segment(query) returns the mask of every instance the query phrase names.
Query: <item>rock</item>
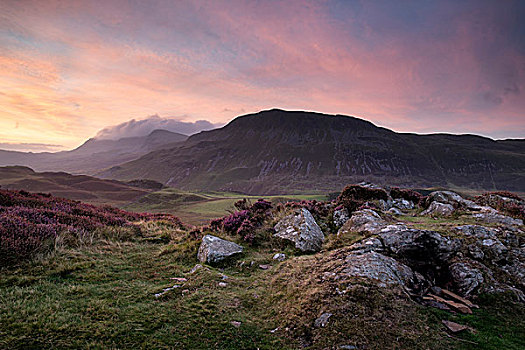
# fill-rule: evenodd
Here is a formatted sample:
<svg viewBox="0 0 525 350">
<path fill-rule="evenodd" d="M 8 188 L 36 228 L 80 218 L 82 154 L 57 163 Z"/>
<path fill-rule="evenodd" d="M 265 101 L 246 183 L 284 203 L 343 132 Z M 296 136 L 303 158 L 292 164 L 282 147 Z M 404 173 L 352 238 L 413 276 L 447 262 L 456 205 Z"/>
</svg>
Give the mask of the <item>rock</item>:
<svg viewBox="0 0 525 350">
<path fill-rule="evenodd" d="M 231 321 L 230 324 L 236 328 L 239 328 L 240 327 L 242 323 L 238 321 Z"/>
<path fill-rule="evenodd" d="M 243 252 L 243 247 L 235 243 L 211 235 L 207 235 L 203 237 L 202 242 L 199 248 L 198 255 L 199 261 L 212 265 L 214 264 L 218 264 L 227 260 L 234 256 L 239 254 Z"/>
<path fill-rule="evenodd" d="M 473 236 L 480 239 L 495 238 L 497 237 L 496 232 L 493 230 L 489 228 L 483 226 L 477 225 L 462 225 L 464 226 L 459 226 L 454 228 L 454 229 L 458 234 L 462 234 L 466 236 Z"/>
<path fill-rule="evenodd" d="M 418 289 L 422 281 L 420 276 L 416 274 L 407 266 L 398 262 L 390 257 L 371 251 L 371 252 L 360 254 L 353 252 L 346 257 L 343 271 L 341 273 L 349 276 L 369 278 L 380 282 L 379 286 L 383 287 L 390 286 L 400 286 L 404 288 L 414 288 Z"/>
<path fill-rule="evenodd" d="M 449 216 L 454 212 L 454 208 L 451 204 L 447 204 L 438 202 L 432 202 L 429 207 L 420 214 L 422 216 L 442 217 Z"/>
<path fill-rule="evenodd" d="M 348 248 L 351 250 L 356 251 L 356 253 L 364 253 L 372 251 L 381 252 L 384 250 L 383 245 L 380 240 L 374 237 L 372 237 L 372 238 L 364 240 L 362 240 L 353 244 Z"/>
<path fill-rule="evenodd" d="M 227 283 L 223 282 L 219 282 L 218 285 L 220 287 L 224 287 L 222 288 L 227 287 Z"/>
<path fill-rule="evenodd" d="M 271 265 L 263 264 L 259 265 L 259 268 L 263 270 L 267 270 L 271 268 Z"/>
<path fill-rule="evenodd" d="M 200 264 L 196 264 L 188 273 L 189 274 L 193 274 L 200 269 L 204 267 Z"/>
<path fill-rule="evenodd" d="M 474 304 L 470 301 L 452 292 L 445 289 L 441 289 L 442 293 L 448 297 L 455 300 L 456 301 L 462 303 L 466 305 L 470 308 L 478 308 L 480 307 Z"/>
<path fill-rule="evenodd" d="M 314 327 L 317 328 L 325 327 L 328 323 L 329 318 L 333 315 L 330 313 L 324 313 L 314 321 Z"/>
<path fill-rule="evenodd" d="M 399 198 L 393 200 L 393 206 L 401 210 L 409 210 L 414 209 L 414 203 L 411 201 L 405 199 Z"/>
<path fill-rule="evenodd" d="M 480 210 L 482 207 L 478 205 L 472 201 L 464 199 L 458 194 L 454 192 L 450 191 L 434 191 L 428 195 L 428 201 L 433 202 L 439 202 L 444 204 L 448 204 L 452 206 L 456 209 L 466 209 L 476 211 Z"/>
<path fill-rule="evenodd" d="M 450 321 L 446 320 L 442 320 L 442 323 L 453 333 L 457 333 L 466 330 L 470 329 L 469 328 L 468 326 L 463 325 Z"/>
<path fill-rule="evenodd" d="M 306 208 L 302 208 L 294 214 L 288 216 L 279 221 L 274 228 L 276 232 L 273 236 L 292 241 L 297 249 L 306 252 L 316 252 L 320 250 L 324 241 L 324 234 L 309 211 Z"/>
<path fill-rule="evenodd" d="M 429 294 L 434 300 L 447 306 L 455 310 L 465 314 L 472 314 L 472 310 L 467 306 L 461 303 L 455 302 L 456 301 L 447 300 L 441 297 L 431 294 Z"/>
<path fill-rule="evenodd" d="M 359 348 L 353 345 L 340 345 L 336 348 L 339 350 L 355 350 Z"/>
<path fill-rule="evenodd" d="M 333 216 L 333 222 L 336 227 L 341 227 L 350 217 L 348 210 L 346 208 L 342 208 L 342 209 L 335 210 Z"/>
<path fill-rule="evenodd" d="M 359 211 L 354 212 L 350 218 L 338 231 L 338 235 L 344 234 L 351 231 L 356 232 L 368 234 L 374 234 L 378 233 L 381 229 L 388 225 L 386 223 L 374 210 L 368 209 L 364 209 Z"/>
<path fill-rule="evenodd" d="M 277 253 L 273 256 L 273 260 L 276 260 L 281 262 L 285 260 L 286 259 L 286 255 L 283 253 Z"/>
<path fill-rule="evenodd" d="M 400 225 L 390 225 L 381 232 L 379 237 L 382 242 L 384 247 L 397 257 L 402 258 L 416 265 L 427 264 L 431 265 L 436 264 L 441 265 L 449 261 L 459 249 L 459 245 L 458 241 L 445 237 L 434 231 L 413 229 L 409 229 Z"/>
<path fill-rule="evenodd" d="M 387 201 L 383 200 L 384 199 L 379 200 L 379 205 L 381 209 L 381 210 L 386 211 L 392 208 L 393 204 L 393 200 L 390 198 L 389 197 Z"/>
<path fill-rule="evenodd" d="M 478 260 L 482 260 L 484 258 L 484 254 L 482 249 L 476 244 L 470 244 L 467 248 L 470 256 L 474 259 Z"/>
<path fill-rule="evenodd" d="M 484 277 L 480 270 L 473 267 L 469 264 L 465 262 L 458 262 L 450 265 L 449 270 L 452 280 L 456 286 L 458 291 L 464 296 L 468 296 L 474 292 L 484 281 Z"/>
<path fill-rule="evenodd" d="M 519 226 L 523 225 L 523 219 L 515 219 L 511 217 L 492 211 L 482 211 L 472 215 L 476 220 L 481 221 L 486 223 L 490 223 L 501 224 L 509 226 Z"/>
<path fill-rule="evenodd" d="M 397 208 L 391 208 L 387 211 L 386 212 L 392 215 L 399 216 L 405 215 L 402 211 Z"/>
</svg>

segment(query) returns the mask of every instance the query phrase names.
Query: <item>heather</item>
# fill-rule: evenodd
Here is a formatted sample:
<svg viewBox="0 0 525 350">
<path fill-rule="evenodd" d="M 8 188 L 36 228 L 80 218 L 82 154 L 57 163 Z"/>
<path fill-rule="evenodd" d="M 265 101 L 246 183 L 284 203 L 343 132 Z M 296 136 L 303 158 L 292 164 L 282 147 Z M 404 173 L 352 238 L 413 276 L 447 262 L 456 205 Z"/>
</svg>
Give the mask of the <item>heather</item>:
<svg viewBox="0 0 525 350">
<path fill-rule="evenodd" d="M 522 198 L 515 194 L 507 191 L 497 191 L 493 192 L 488 192 L 474 198 L 477 204 L 483 205 L 487 205 L 492 207 L 498 210 L 503 212 L 512 217 L 520 219 L 525 220 L 525 202 Z"/>
<path fill-rule="evenodd" d="M 0 265 L 6 265 L 18 262 L 52 250 L 58 238 L 62 236 L 81 238 L 107 227 L 132 227 L 134 222 L 141 221 L 163 220 L 179 227 L 183 225 L 178 218 L 165 214 L 133 213 L 106 206 L 98 207 L 76 201 L 54 197 L 48 194 L 38 193 L 31 193 L 24 191 L 14 191 L 0 190 Z"/>
</svg>

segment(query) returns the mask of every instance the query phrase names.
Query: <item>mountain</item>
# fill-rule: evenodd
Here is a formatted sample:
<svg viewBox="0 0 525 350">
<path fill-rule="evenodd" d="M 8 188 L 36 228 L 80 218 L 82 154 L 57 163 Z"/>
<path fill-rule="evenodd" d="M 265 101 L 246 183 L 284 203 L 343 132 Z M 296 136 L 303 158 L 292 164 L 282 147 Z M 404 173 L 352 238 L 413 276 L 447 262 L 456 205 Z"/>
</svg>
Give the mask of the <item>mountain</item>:
<svg viewBox="0 0 525 350">
<path fill-rule="evenodd" d="M 37 171 L 63 171 L 78 174 L 93 174 L 107 168 L 118 164 L 136 159 L 152 151 L 165 147 L 171 148 L 178 142 L 186 140 L 188 136 L 164 130 L 154 130 L 149 135 L 138 137 L 129 137 L 116 140 L 109 140 L 93 138 L 88 140 L 83 144 L 74 150 L 52 153 L 47 152 L 41 153 L 6 151 L 0 150 L 0 166 L 15 165 L 21 165 L 30 167 Z"/>
<path fill-rule="evenodd" d="M 95 204 L 106 205 L 110 204 L 115 205 L 121 205 L 130 203 L 156 190 L 135 182 L 126 183 L 114 180 L 106 180 L 84 175 L 73 175 L 62 172 L 36 172 L 27 167 L 19 166 L 10 166 L 6 167 L 0 167 L 0 186 L 2 189 L 49 193 L 55 196 L 62 197 L 74 200 L 80 200 Z"/>
<path fill-rule="evenodd" d="M 505 189 L 525 192 L 525 139 L 497 141 L 474 135 L 457 135 L 443 134 L 421 135 L 395 132 L 355 117 L 273 109 L 239 117 L 222 128 L 199 133 L 173 148 L 154 151 L 136 160 L 111 168 L 97 175 L 107 178 L 125 179 L 144 178 L 156 180 L 168 185 L 185 189 L 226 190 L 262 194 L 309 191 L 323 191 L 339 189 L 343 184 L 362 181 L 411 187 L 420 186 L 440 186 L 479 189 Z"/>
</svg>

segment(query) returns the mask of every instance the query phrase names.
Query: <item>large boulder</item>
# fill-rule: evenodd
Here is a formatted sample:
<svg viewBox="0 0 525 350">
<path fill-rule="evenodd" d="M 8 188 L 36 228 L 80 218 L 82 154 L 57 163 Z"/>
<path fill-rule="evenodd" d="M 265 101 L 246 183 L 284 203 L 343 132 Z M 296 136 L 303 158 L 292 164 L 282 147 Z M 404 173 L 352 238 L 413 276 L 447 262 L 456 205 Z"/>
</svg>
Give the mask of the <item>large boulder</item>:
<svg viewBox="0 0 525 350">
<path fill-rule="evenodd" d="M 356 232 L 368 234 L 375 234 L 381 231 L 387 224 L 379 215 L 378 213 L 373 210 L 369 209 L 365 209 L 358 211 L 354 212 L 348 221 L 339 229 L 338 234 L 344 234 L 351 231 Z"/>
<path fill-rule="evenodd" d="M 198 251 L 198 257 L 199 261 L 212 265 L 221 263 L 243 252 L 243 247 L 237 244 L 220 238 L 212 235 L 205 235 L 203 239 Z"/>
<path fill-rule="evenodd" d="M 420 215 L 425 216 L 440 217 L 444 217 L 449 216 L 455 211 L 454 207 L 450 204 L 438 202 L 432 202 L 428 208 L 422 212 L 421 213 Z"/>
<path fill-rule="evenodd" d="M 362 277 L 377 281 L 381 287 L 392 286 L 399 286 L 407 289 L 418 289 L 424 281 L 423 277 L 415 272 L 409 267 L 399 262 L 392 258 L 373 251 L 364 253 L 360 252 L 353 252 L 347 255 L 344 264 L 344 268 L 341 273 L 348 276 L 357 277 Z"/>
<path fill-rule="evenodd" d="M 320 250 L 324 241 L 324 234 L 309 211 L 303 207 L 301 209 L 279 221 L 274 228 L 276 232 L 273 236 L 288 240 L 294 243 L 296 248 L 306 252 L 316 252 Z"/>
<path fill-rule="evenodd" d="M 415 206 L 413 202 L 402 198 L 398 198 L 393 200 L 393 207 L 397 208 L 401 210 L 409 210 L 414 209 Z"/>
<path fill-rule="evenodd" d="M 458 194 L 454 192 L 450 191 L 434 191 L 428 195 L 427 201 L 432 202 L 437 202 L 450 205 L 457 209 L 480 210 L 481 206 L 478 205 L 472 201 L 465 199 Z"/>
</svg>

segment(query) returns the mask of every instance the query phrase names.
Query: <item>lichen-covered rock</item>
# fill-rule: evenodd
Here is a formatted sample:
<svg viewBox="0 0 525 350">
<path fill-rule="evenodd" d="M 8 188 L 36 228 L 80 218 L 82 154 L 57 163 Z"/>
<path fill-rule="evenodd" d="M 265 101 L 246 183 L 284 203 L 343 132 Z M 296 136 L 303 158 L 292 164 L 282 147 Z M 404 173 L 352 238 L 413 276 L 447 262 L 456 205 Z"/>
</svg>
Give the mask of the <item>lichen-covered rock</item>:
<svg viewBox="0 0 525 350">
<path fill-rule="evenodd" d="M 333 218 L 333 222 L 336 227 L 340 227 L 343 226 L 350 217 L 348 210 L 346 208 L 342 208 L 334 211 Z"/>
<path fill-rule="evenodd" d="M 399 198 L 398 199 L 394 199 L 393 204 L 393 206 L 401 210 L 409 210 L 414 209 L 414 203 L 411 201 L 405 199 Z"/>
<path fill-rule="evenodd" d="M 466 209 L 476 211 L 481 209 L 482 207 L 470 200 L 465 199 L 458 194 L 454 192 L 450 191 L 434 191 L 428 195 L 427 201 L 433 202 L 437 202 L 445 204 L 448 204 L 452 206 L 456 209 L 460 208 L 461 209 Z"/>
<path fill-rule="evenodd" d="M 482 272 L 469 264 L 464 262 L 458 262 L 450 265 L 449 270 L 452 280 L 457 288 L 458 292 L 464 296 L 468 296 L 474 292 L 484 282 L 484 278 Z"/>
<path fill-rule="evenodd" d="M 218 264 L 225 261 L 230 258 L 243 252 L 243 247 L 233 242 L 228 241 L 212 235 L 205 235 L 203 239 L 198 251 L 198 257 L 199 261 L 204 262 L 211 265 Z"/>
<path fill-rule="evenodd" d="M 493 229 L 478 225 L 464 225 L 462 226 L 458 226 L 453 229 L 458 233 L 467 236 L 473 236 L 479 239 L 493 239 L 497 238 L 496 231 Z"/>
<path fill-rule="evenodd" d="M 395 216 L 400 216 L 405 215 L 400 209 L 396 208 L 390 208 L 390 209 L 386 211 L 388 213 Z"/>
<path fill-rule="evenodd" d="M 488 212 L 484 210 L 478 213 L 474 213 L 472 216 L 477 220 L 486 223 L 493 223 L 506 225 L 510 226 L 514 225 L 519 226 L 523 225 L 523 219 L 515 219 L 511 217 L 504 215 L 492 210 Z"/>
<path fill-rule="evenodd" d="M 274 228 L 276 232 L 274 236 L 283 239 L 291 241 L 294 243 L 296 248 L 306 252 L 316 252 L 320 250 L 324 241 L 324 234 L 309 211 L 304 208 L 302 208 L 291 215 L 287 216 L 277 223 Z"/>
<path fill-rule="evenodd" d="M 345 266 L 341 273 L 345 275 L 356 277 L 362 277 L 378 281 L 380 286 L 384 287 L 389 286 L 400 286 L 404 288 L 417 289 L 424 281 L 421 275 L 414 273 L 411 268 L 399 262 L 392 258 L 373 251 L 365 253 L 353 252 L 348 255 L 345 260 Z"/>
<path fill-rule="evenodd" d="M 420 214 L 422 216 L 443 217 L 449 216 L 455 211 L 454 207 L 450 204 L 443 203 L 439 202 L 432 202 L 429 207 Z"/>
<path fill-rule="evenodd" d="M 383 228 L 388 225 L 374 210 L 368 209 L 364 209 L 359 211 L 354 212 L 348 221 L 339 229 L 338 234 L 343 234 L 351 231 L 355 232 L 359 232 L 369 234 L 375 234 L 379 232 Z"/>
</svg>

